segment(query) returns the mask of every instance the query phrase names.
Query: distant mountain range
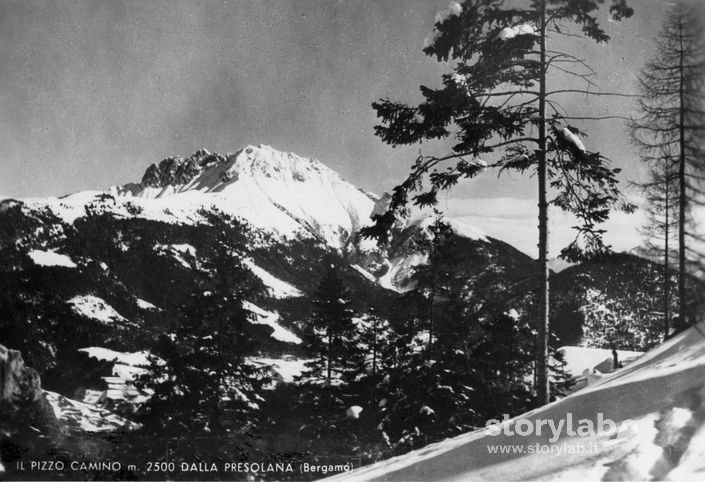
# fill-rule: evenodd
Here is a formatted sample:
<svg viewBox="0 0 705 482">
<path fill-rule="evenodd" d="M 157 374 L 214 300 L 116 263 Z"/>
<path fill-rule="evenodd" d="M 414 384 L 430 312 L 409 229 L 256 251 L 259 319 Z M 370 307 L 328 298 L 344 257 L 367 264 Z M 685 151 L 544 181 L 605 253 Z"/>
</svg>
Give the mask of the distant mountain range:
<svg viewBox="0 0 705 482">
<path fill-rule="evenodd" d="M 377 196 L 350 184 L 321 162 L 261 145 L 249 146 L 233 154 L 222 155 L 202 149 L 188 157 L 170 157 L 148 167 L 140 182 L 98 191 L 84 191 L 57 198 L 4 199 L 0 204 L 0 322 L 7 337 L 1 341 L 9 348 L 20 350 L 27 365 L 39 371 L 45 388 L 85 403 L 101 403 L 105 408 L 131 402 L 132 394 L 125 383 L 141 367 L 119 362 L 143 351 L 157 332 L 166 328 L 195 287 L 193 275 L 211 255 L 218 233 L 229 232 L 245 240 L 241 253 L 247 266 L 266 288 L 264 293 L 248 301 L 247 308 L 253 313 L 252 333 L 260 345 L 260 359 L 273 360 L 280 379 L 290 380 L 292 371 L 308 356 L 304 330 L 311 311 L 310 298 L 330 262 L 339 266 L 342 279 L 351 292 L 354 310 L 361 315 L 373 308 L 384 315 L 400 292 L 413 288 L 413 268 L 428 261 L 417 240 L 428 237 L 432 216 L 418 211 L 396 227 L 389 245 L 381 246 L 358 235 L 358 230 L 370 222 L 371 213 L 384 211 L 389 195 Z M 609 272 L 620 272 L 619 284 L 637 286 L 655 266 L 648 261 L 627 255 L 575 266 L 554 264 L 554 328 L 561 338 L 555 345 L 578 344 L 582 337 L 581 304 L 587 290 L 603 290 Z M 536 261 L 506 243 L 488 236 L 476 229 L 451 220 L 458 254 L 457 272 L 470 279 L 490 269 L 513 284 L 523 283 L 529 291 L 535 289 Z M 620 297 L 620 291 L 611 287 L 608 295 Z M 94 355 L 98 353 L 118 353 L 115 358 Z"/>
</svg>

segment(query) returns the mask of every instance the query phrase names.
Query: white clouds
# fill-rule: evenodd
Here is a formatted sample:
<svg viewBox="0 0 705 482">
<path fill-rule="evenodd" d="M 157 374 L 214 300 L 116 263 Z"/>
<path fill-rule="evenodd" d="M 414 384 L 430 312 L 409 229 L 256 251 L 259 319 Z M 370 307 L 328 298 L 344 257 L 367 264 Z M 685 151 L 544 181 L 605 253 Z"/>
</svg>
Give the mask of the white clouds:
<svg viewBox="0 0 705 482">
<path fill-rule="evenodd" d="M 536 199 L 521 199 L 508 197 L 479 199 L 467 198 L 448 198 L 446 213 L 449 218 L 458 220 L 482 230 L 490 236 L 504 241 L 535 258 L 538 253 L 537 245 L 538 239 L 538 208 Z M 605 240 L 617 251 L 628 250 L 640 244 L 642 240 L 638 230 L 645 222 L 641 213 L 629 214 L 615 212 L 602 227 L 607 230 Z M 556 257 L 562 248 L 568 245 L 575 237 L 575 230 L 571 229 L 577 222 L 576 218 L 552 207 L 549 211 L 549 256 Z"/>
</svg>

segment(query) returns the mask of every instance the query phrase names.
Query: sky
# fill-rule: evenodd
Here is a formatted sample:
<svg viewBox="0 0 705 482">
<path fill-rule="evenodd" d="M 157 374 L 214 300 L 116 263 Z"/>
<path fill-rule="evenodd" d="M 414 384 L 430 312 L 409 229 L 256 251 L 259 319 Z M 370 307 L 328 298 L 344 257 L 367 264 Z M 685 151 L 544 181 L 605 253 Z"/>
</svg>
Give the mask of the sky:
<svg viewBox="0 0 705 482">
<path fill-rule="evenodd" d="M 419 85 L 437 86 L 451 66 L 423 55 L 423 40 L 432 30 L 436 12 L 447 7 L 448 0 L 189 0 L 91 0 L 0 0 L 0 195 L 16 197 L 58 196 L 71 192 L 139 181 L 147 165 L 172 155 L 187 155 L 202 147 L 224 153 L 261 143 L 321 160 L 352 183 L 380 194 L 401 181 L 420 149 L 426 153 L 442 152 L 443 144 L 392 149 L 374 136 L 375 114 L 370 104 L 383 96 L 407 102 L 420 101 Z M 606 47 L 570 37 L 559 46 L 583 58 L 599 72 L 594 80 L 603 91 L 635 93 L 637 74 L 653 50 L 653 42 L 667 4 L 658 0 L 631 0 L 636 15 L 620 23 L 610 21 L 606 9 L 599 17 L 613 40 Z M 520 216 L 527 226 L 535 225 L 535 178 L 487 175 L 463 185 L 444 199 L 455 216 L 477 223 L 492 235 L 501 231 L 504 237 L 527 238 L 508 224 L 495 221 Z M 585 142 L 587 149 L 604 153 L 623 171 L 622 181 L 643 179 L 644 170 L 627 138 L 623 121 L 575 123 L 591 135 Z M 582 114 L 629 115 L 633 109 L 633 99 L 566 96 L 560 102 L 570 111 Z M 617 221 L 619 229 L 630 223 L 630 234 L 613 234 L 618 243 L 632 244 L 639 217 Z M 549 87 L 578 86 L 559 76 L 549 79 Z M 566 220 L 557 216 L 558 229 Z"/>
</svg>

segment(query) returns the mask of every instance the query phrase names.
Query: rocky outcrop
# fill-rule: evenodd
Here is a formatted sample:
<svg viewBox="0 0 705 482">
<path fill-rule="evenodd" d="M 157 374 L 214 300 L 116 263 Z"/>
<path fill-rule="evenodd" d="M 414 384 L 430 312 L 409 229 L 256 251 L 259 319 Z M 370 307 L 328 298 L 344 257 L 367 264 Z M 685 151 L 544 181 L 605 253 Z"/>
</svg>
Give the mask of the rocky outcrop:
<svg viewBox="0 0 705 482">
<path fill-rule="evenodd" d="M 185 158 L 181 156 L 170 157 L 163 160 L 158 164 L 153 164 L 148 167 L 143 176 L 141 183 L 142 187 L 155 187 L 159 188 L 171 185 L 176 186 L 187 184 L 193 179 L 206 167 L 227 161 L 224 155 L 216 153 L 211 153 L 206 149 L 200 149 L 189 157 Z"/>
<path fill-rule="evenodd" d="M 26 366 L 19 351 L 10 349 L 0 345 L 0 425 L 5 431 L 22 430 L 22 425 L 29 425 L 42 431 L 59 427 L 52 407 L 46 398 L 41 388 L 40 377 L 35 370 Z"/>
</svg>

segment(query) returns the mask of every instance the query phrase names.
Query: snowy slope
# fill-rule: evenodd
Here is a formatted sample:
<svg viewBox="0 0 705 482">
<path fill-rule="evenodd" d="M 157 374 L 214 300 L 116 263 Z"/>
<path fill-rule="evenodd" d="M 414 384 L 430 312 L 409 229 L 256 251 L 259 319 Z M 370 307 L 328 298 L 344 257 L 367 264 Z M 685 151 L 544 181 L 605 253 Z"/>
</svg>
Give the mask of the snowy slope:
<svg viewBox="0 0 705 482">
<path fill-rule="evenodd" d="M 596 424 L 598 413 L 617 424 L 618 429 L 584 436 L 561 434 L 560 438 L 549 443 L 551 431 L 546 430 L 540 435 L 491 435 L 490 429 L 483 429 L 450 439 L 331 479 L 336 480 L 561 480 L 702 480 L 705 467 L 705 325 L 701 323 L 651 351 L 629 366 L 605 377 L 600 381 L 563 399 L 506 422 L 506 426 L 516 429 L 518 420 L 531 421 L 548 420 L 557 425 L 571 414 L 574 428 L 583 418 Z M 553 453 L 529 453 L 529 446 L 545 447 L 534 452 L 553 449 Z M 509 447 L 505 453 L 498 453 L 498 446 Z"/>
<path fill-rule="evenodd" d="M 279 299 L 303 296 L 303 293 L 297 288 L 284 281 L 277 278 L 265 270 L 255 264 L 251 259 L 247 259 L 244 263 L 252 273 L 260 279 L 266 287 L 272 297 Z"/>
<path fill-rule="evenodd" d="M 244 308 L 254 314 L 253 323 L 267 325 L 273 329 L 271 336 L 275 339 L 284 342 L 296 344 L 301 344 L 302 340 L 296 335 L 289 330 L 285 328 L 278 323 L 279 318 L 279 314 L 275 312 L 269 312 L 249 302 L 243 303 Z"/>
<path fill-rule="evenodd" d="M 566 365 L 565 370 L 572 375 L 577 377 L 583 374 L 585 370 L 599 369 L 598 366 L 604 365 L 609 369 L 600 371 L 612 371 L 610 365 L 613 361 L 613 355 L 611 350 L 594 348 L 570 346 L 566 346 L 558 349 L 563 354 Z M 643 353 L 634 351 L 618 350 L 617 353 L 619 362 L 625 364 L 643 355 Z"/>
</svg>

